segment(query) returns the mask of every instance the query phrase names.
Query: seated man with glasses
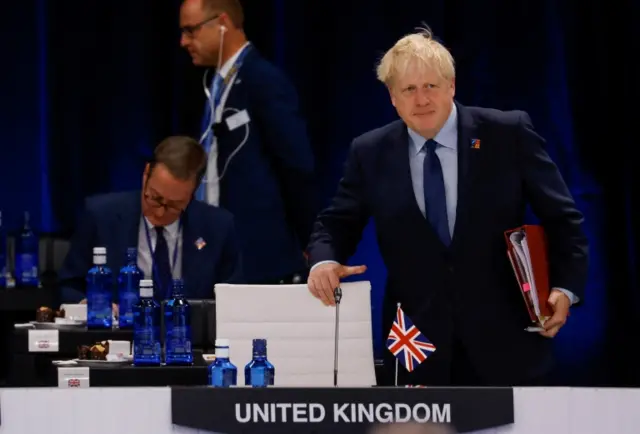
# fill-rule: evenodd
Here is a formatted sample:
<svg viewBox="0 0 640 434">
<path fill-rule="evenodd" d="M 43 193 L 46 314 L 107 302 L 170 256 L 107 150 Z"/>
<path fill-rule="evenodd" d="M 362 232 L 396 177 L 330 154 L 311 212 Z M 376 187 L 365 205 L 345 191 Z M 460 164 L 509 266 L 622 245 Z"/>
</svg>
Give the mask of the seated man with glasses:
<svg viewBox="0 0 640 434">
<path fill-rule="evenodd" d="M 153 159 L 144 170 L 142 191 L 106 194 L 92 197 L 86 200 L 86 210 L 71 241 L 71 246 L 59 275 L 63 302 L 83 302 L 86 287 L 85 276 L 93 264 L 93 247 L 105 247 L 107 251 L 107 264 L 114 272 L 114 294 L 118 272 L 127 262 L 127 248 L 137 248 L 137 264 L 146 278 L 154 280 L 154 299 L 163 300 L 171 296 L 171 279 L 183 278 L 185 297 L 193 299 L 212 299 L 215 283 L 242 283 L 241 259 L 232 216 L 228 211 L 191 199 L 206 167 L 206 154 L 199 142 L 187 137 L 174 136 L 166 139 L 157 146 Z"/>
</svg>

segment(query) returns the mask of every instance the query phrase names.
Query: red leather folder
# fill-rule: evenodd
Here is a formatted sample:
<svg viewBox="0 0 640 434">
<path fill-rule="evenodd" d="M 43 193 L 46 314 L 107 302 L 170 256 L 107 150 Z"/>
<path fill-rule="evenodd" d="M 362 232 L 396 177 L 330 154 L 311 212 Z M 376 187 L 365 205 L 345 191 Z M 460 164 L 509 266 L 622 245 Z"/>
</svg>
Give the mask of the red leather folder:
<svg viewBox="0 0 640 434">
<path fill-rule="evenodd" d="M 543 228 L 538 225 L 526 225 L 509 230 L 504 233 L 507 245 L 507 253 L 513 268 L 531 320 L 538 326 L 542 325 L 543 320 L 553 315 L 552 307 L 548 302 L 550 292 L 548 255 L 546 235 Z M 519 254 L 511 239 L 512 234 L 516 234 L 515 239 L 526 240 L 529 260 L 522 261 L 522 254 L 525 249 L 523 243 Z M 535 305 L 537 300 L 540 316 L 536 312 Z M 535 288 L 535 296 L 531 293 Z M 529 273 L 525 272 L 528 267 Z"/>
</svg>

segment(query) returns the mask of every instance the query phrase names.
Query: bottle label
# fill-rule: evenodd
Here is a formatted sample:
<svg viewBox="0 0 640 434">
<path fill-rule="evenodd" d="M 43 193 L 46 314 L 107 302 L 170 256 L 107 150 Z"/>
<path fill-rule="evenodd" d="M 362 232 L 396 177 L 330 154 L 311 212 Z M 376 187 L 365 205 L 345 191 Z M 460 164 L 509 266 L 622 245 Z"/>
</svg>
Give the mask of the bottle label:
<svg viewBox="0 0 640 434">
<path fill-rule="evenodd" d="M 262 369 L 256 369 L 252 370 L 251 375 L 252 375 L 251 380 L 252 386 L 262 386 L 266 385 L 265 378 L 265 373 L 266 375 L 265 369 L 261 368 Z"/>
<path fill-rule="evenodd" d="M 87 298 L 89 316 L 98 320 L 102 320 L 106 319 L 111 318 L 112 314 L 112 309 L 110 297 L 110 294 L 106 293 L 102 293 L 102 291 L 96 291 L 90 293 Z"/>
<path fill-rule="evenodd" d="M 253 387 L 263 387 L 270 386 L 274 384 L 274 376 L 272 370 L 264 367 L 255 367 L 250 370 L 251 379 L 250 377 L 250 385 Z"/>
<path fill-rule="evenodd" d="M 214 367 L 211 372 L 210 385 L 217 387 L 228 387 L 235 386 L 237 382 L 237 371 L 224 367 Z"/>
<path fill-rule="evenodd" d="M 192 349 L 191 350 L 190 329 L 188 326 L 175 326 L 171 328 L 169 338 L 167 343 L 168 351 L 175 354 L 180 353 L 191 353 Z"/>
<path fill-rule="evenodd" d="M 137 303 L 138 299 L 138 295 L 134 291 L 126 290 L 120 294 L 119 312 L 120 316 L 120 322 L 122 323 L 123 321 L 128 324 L 133 324 L 133 306 Z"/>
<path fill-rule="evenodd" d="M 161 351 L 160 341 L 154 338 L 159 334 L 151 327 L 145 327 L 140 329 L 136 330 L 134 337 L 134 354 L 138 356 L 152 356 L 159 355 Z"/>
<path fill-rule="evenodd" d="M 21 282 L 26 284 L 37 283 L 38 277 L 38 269 L 36 261 L 37 261 L 36 255 L 28 253 L 23 253 L 18 255 L 16 263 L 17 267 L 16 273 Z"/>
</svg>

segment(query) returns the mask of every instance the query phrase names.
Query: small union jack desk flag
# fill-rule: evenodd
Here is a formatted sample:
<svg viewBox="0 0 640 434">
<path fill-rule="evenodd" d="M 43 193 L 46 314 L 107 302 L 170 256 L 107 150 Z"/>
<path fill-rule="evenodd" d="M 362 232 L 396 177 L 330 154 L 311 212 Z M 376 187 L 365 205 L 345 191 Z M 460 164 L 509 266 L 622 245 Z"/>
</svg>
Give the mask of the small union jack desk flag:
<svg viewBox="0 0 640 434">
<path fill-rule="evenodd" d="M 428 356 L 435 352 L 436 348 L 415 326 L 412 322 L 404 313 L 402 309 L 398 305 L 396 318 L 393 324 L 387 340 L 387 347 L 399 361 L 409 372 L 413 371 L 415 367 L 426 360 Z"/>
</svg>

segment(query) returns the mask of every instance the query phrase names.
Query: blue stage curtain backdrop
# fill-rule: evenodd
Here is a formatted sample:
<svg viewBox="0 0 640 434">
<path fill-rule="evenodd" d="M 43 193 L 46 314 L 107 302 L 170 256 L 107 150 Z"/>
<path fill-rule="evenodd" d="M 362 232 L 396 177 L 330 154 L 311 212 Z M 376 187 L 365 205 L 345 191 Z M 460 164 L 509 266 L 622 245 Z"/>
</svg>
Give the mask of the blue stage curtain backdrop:
<svg viewBox="0 0 640 434">
<path fill-rule="evenodd" d="M 374 64 L 397 38 L 426 22 L 452 52 L 457 62 L 457 99 L 463 104 L 527 110 L 586 216 L 585 226 L 591 242 L 591 268 L 584 306 L 573 310 L 569 322 L 556 339 L 560 365 L 559 381 L 563 384 L 590 385 L 638 385 L 640 376 L 635 359 L 627 356 L 640 336 L 635 319 L 640 312 L 637 275 L 639 176 L 633 169 L 638 138 L 634 105 L 639 93 L 637 63 L 628 59 L 638 52 L 638 2 L 581 2 L 486 0 L 394 0 L 306 1 L 292 0 L 246 0 L 246 31 L 260 51 L 287 72 L 298 88 L 318 161 L 318 171 L 327 201 L 335 191 L 348 146 L 355 136 L 396 118 L 385 88 L 375 80 Z M 2 146 L 0 208 L 17 218 L 24 209 L 32 212 L 38 230 L 71 232 L 86 195 L 139 187 L 143 164 L 155 145 L 168 134 L 196 134 L 204 101 L 201 85 L 202 70 L 194 67 L 179 46 L 178 1 L 97 2 L 32 0 L 5 4 L 3 33 L 4 67 L 0 69 Z M 370 226 L 352 262 L 370 266 L 364 278 L 371 280 L 376 352 L 382 354 L 386 332 L 379 329 L 378 315 L 386 276 Z"/>
</svg>

